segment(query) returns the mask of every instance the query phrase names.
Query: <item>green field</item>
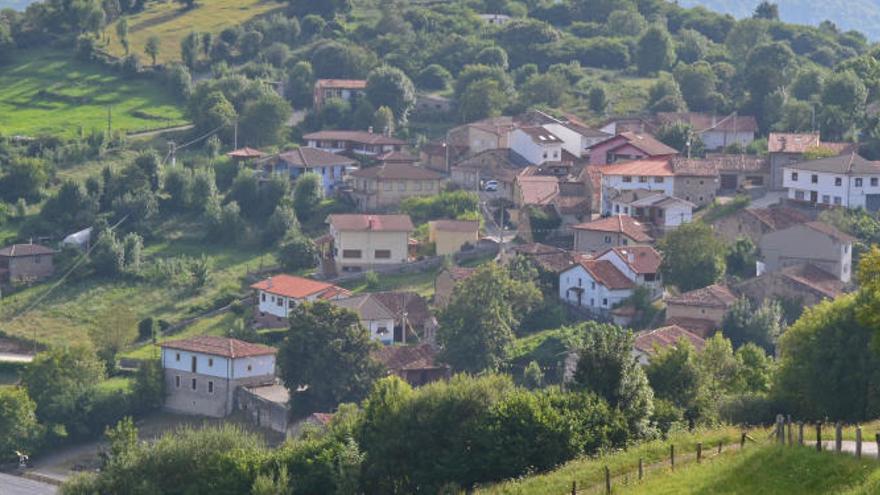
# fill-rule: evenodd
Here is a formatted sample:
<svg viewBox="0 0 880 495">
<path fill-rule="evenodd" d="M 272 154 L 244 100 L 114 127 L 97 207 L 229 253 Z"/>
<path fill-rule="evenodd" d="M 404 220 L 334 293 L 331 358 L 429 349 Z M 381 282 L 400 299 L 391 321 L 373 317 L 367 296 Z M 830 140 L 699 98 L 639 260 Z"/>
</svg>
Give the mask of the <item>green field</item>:
<svg viewBox="0 0 880 495">
<path fill-rule="evenodd" d="M 13 62 L 0 68 L 0 134 L 19 135 L 59 134 L 69 138 L 75 136 L 81 127 L 87 132 L 92 129 L 106 129 L 110 107 L 113 129 L 122 129 L 130 132 L 155 129 L 186 123 L 181 105 L 157 83 L 143 79 L 130 79 L 101 66 L 75 60 L 70 52 L 45 49 L 16 51 Z"/>
<path fill-rule="evenodd" d="M 148 37 L 155 35 L 160 38 L 160 51 L 157 61 L 161 63 L 181 59 L 180 42 L 191 32 L 209 32 L 217 34 L 225 28 L 243 23 L 255 17 L 284 9 L 283 4 L 272 0 L 200 0 L 195 9 L 185 10 L 181 3 L 173 1 L 159 2 L 149 2 L 144 11 L 128 17 L 130 52 L 138 54 L 147 64 L 150 59 L 143 53 Z M 106 29 L 111 41 L 107 49 L 114 55 L 121 56 L 125 54 L 124 50 L 117 37 L 114 25 Z"/>
<path fill-rule="evenodd" d="M 707 494 L 733 495 L 757 494 L 768 495 L 875 494 L 880 492 L 880 463 L 873 459 L 859 460 L 851 456 L 817 452 L 809 448 L 780 447 L 768 445 L 721 457 L 698 465 L 692 464 L 674 472 L 650 478 L 640 485 L 620 488 L 614 493 L 654 495 Z"/>
</svg>

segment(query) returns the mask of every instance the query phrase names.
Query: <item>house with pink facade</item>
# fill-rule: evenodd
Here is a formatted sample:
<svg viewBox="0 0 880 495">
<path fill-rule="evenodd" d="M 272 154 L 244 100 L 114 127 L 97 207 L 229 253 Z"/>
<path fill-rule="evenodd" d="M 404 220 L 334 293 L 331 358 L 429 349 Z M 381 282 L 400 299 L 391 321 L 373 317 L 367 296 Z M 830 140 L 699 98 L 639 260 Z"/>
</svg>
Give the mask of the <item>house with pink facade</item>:
<svg viewBox="0 0 880 495">
<path fill-rule="evenodd" d="M 624 132 L 591 146 L 589 150 L 590 165 L 602 165 L 615 163 L 621 161 L 628 161 L 646 159 L 658 159 L 669 158 L 678 155 L 678 151 L 668 146 L 649 134 L 643 133 Z"/>
</svg>

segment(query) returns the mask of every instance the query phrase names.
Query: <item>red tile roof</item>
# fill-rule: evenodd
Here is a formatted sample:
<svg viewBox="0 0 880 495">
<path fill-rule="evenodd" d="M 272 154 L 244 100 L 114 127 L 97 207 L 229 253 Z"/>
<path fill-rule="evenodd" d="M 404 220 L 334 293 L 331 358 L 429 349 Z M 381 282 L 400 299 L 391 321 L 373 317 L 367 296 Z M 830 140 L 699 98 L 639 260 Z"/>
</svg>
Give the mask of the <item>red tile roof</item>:
<svg viewBox="0 0 880 495">
<path fill-rule="evenodd" d="M 412 222 L 409 215 L 381 215 L 359 214 L 336 214 L 328 216 L 328 221 L 335 230 L 340 231 L 410 232 L 414 230 Z"/>
<path fill-rule="evenodd" d="M 622 233 L 637 242 L 651 242 L 655 239 L 648 234 L 648 227 L 629 216 L 625 215 L 616 215 L 572 226 L 572 228 L 578 230 L 618 233 Z"/>
<path fill-rule="evenodd" d="M 367 84 L 367 80 L 339 79 L 318 79 L 316 82 L 316 87 L 321 88 L 358 89 L 365 89 Z"/>
<path fill-rule="evenodd" d="M 612 248 L 596 258 L 602 258 L 607 252 L 614 252 L 635 272 L 639 274 L 658 273 L 662 259 L 660 253 L 650 246 L 622 246 Z"/>
<path fill-rule="evenodd" d="M 393 345 L 385 346 L 377 350 L 374 354 L 377 360 L 383 364 L 389 371 L 440 369 L 446 367 L 435 361 L 436 356 L 436 352 L 430 345 L 424 344 L 417 345 Z"/>
<path fill-rule="evenodd" d="M 784 207 L 776 207 L 774 208 L 750 208 L 743 210 L 743 215 L 749 215 L 755 218 L 766 226 L 774 230 L 780 230 L 785 229 L 791 226 L 810 221 L 809 216 L 795 209 Z"/>
<path fill-rule="evenodd" d="M 736 301 L 737 297 L 724 285 L 716 284 L 704 288 L 698 289 L 683 293 L 677 296 L 667 298 L 667 304 L 673 304 L 717 308 L 728 308 Z"/>
<path fill-rule="evenodd" d="M 609 261 L 603 260 L 581 260 L 579 264 L 600 284 L 611 290 L 620 290 L 631 289 L 635 287 L 634 283 L 629 279 Z"/>
<path fill-rule="evenodd" d="M 293 150 L 287 151 L 278 155 L 277 158 L 281 161 L 293 166 L 300 167 L 331 166 L 334 165 L 357 165 L 356 161 L 350 158 L 316 148 L 306 147 L 300 147 Z"/>
<path fill-rule="evenodd" d="M 233 158 L 259 158 L 265 156 L 265 153 L 253 148 L 248 147 L 244 147 L 227 153 L 227 156 Z"/>
<path fill-rule="evenodd" d="M 801 154 L 812 148 L 827 148 L 838 154 L 843 154 L 850 153 L 857 150 L 859 146 L 855 143 L 839 142 L 822 142 L 819 133 L 773 133 L 771 132 L 768 137 L 768 153 L 784 153 Z"/>
<path fill-rule="evenodd" d="M 665 319 L 668 325 L 677 325 L 687 330 L 704 339 L 710 337 L 719 326 L 716 322 L 706 319 L 683 317 L 674 317 Z"/>
<path fill-rule="evenodd" d="M 546 205 L 552 202 L 559 194 L 559 183 L 558 178 L 550 176 L 524 175 L 519 175 L 516 180 L 522 197 L 523 204 L 528 205 Z"/>
<path fill-rule="evenodd" d="M 324 140 L 335 141 L 349 141 L 361 144 L 382 145 L 405 145 L 404 141 L 378 133 L 372 133 L 367 131 L 345 130 L 324 130 L 303 135 L 303 139 L 308 140 L 316 140 L 320 141 Z"/>
<path fill-rule="evenodd" d="M 645 159 L 625 162 L 599 167 L 599 171 L 604 175 L 637 176 L 659 176 L 670 177 L 676 175 L 669 159 Z"/>
<path fill-rule="evenodd" d="M 230 358 L 232 359 L 264 355 L 271 355 L 276 353 L 277 349 L 265 345 L 252 343 L 230 338 L 215 336 L 202 335 L 180 340 L 168 341 L 160 344 L 161 347 Z"/>
<path fill-rule="evenodd" d="M 264 291 L 273 294 L 296 299 L 303 299 L 308 297 L 317 295 L 319 298 L 326 299 L 334 297 L 338 295 L 348 295 L 349 291 L 328 283 L 301 277 L 284 274 L 280 274 L 266 279 L 249 286 L 253 289 Z"/>
<path fill-rule="evenodd" d="M 56 253 L 56 251 L 48 247 L 37 244 L 14 244 L 0 249 L 0 257 L 19 257 L 43 255 Z"/>
<path fill-rule="evenodd" d="M 807 263 L 785 267 L 779 272 L 785 277 L 828 298 L 832 299 L 844 293 L 845 285 L 839 278 L 812 264 Z"/>
<path fill-rule="evenodd" d="M 665 156 L 676 155 L 680 152 L 663 143 L 653 136 L 646 133 L 623 132 L 617 135 L 623 137 L 626 142 L 651 156 Z"/>
<path fill-rule="evenodd" d="M 690 342 L 698 352 L 703 350 L 705 346 L 705 340 L 699 336 L 675 324 L 637 333 L 635 340 L 634 347 L 638 350 L 650 355 L 656 354 L 657 350 L 677 345 L 679 341 L 683 338 Z"/>
<path fill-rule="evenodd" d="M 709 131 L 726 132 L 757 132 L 758 126 L 755 117 L 746 115 L 739 116 L 719 116 L 701 113 L 691 112 L 682 112 L 678 113 L 668 112 L 661 112 L 657 114 L 657 119 L 660 124 L 666 124 L 682 122 L 691 125 L 695 133 L 700 133 Z"/>
</svg>

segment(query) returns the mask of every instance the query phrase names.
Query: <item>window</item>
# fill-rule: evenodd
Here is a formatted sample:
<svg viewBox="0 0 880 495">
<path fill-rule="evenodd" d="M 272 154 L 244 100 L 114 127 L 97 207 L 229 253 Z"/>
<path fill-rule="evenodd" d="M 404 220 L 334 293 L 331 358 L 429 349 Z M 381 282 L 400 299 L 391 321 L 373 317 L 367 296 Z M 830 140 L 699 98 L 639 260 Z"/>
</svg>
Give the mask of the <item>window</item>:
<svg viewBox="0 0 880 495">
<path fill-rule="evenodd" d="M 614 213 L 619 213 L 620 211 L 620 205 L 618 204 L 619 205 L 615 205 L 614 211 L 616 212 Z"/>
<path fill-rule="evenodd" d="M 596 307 L 595 306 L 595 300 L 596 299 L 592 298 L 590 300 L 590 306 Z"/>
<path fill-rule="evenodd" d="M 835 180 L 835 186 L 841 186 L 842 184 L 842 179 L 840 177 L 836 177 Z"/>
<path fill-rule="evenodd" d="M 664 177 L 655 177 L 654 180 L 655 183 L 664 183 Z"/>
<path fill-rule="evenodd" d="M 419 181 L 414 181 L 413 184 L 413 189 L 416 191 L 421 191 L 422 187 L 422 183 Z"/>
<path fill-rule="evenodd" d="M 192 390 L 197 390 L 197 379 L 195 378 L 194 377 L 191 381 L 191 386 Z"/>
<path fill-rule="evenodd" d="M 387 327 L 383 326 L 379 326 L 378 328 L 377 326 L 377 334 L 381 336 L 381 335 L 385 335 L 388 334 L 388 330 Z"/>
<path fill-rule="evenodd" d="M 580 278 L 578 278 L 578 287 L 582 287 L 583 283 L 582 285 L 583 280 Z"/>
<path fill-rule="evenodd" d="M 644 176 L 640 176 L 639 178 L 639 182 L 642 183 L 644 183 L 648 182 L 648 177 Z"/>
<path fill-rule="evenodd" d="M 625 176 L 621 178 L 624 183 L 631 183 L 632 181 L 632 177 L 628 176 Z"/>
<path fill-rule="evenodd" d="M 180 376 L 178 375 L 176 376 L 175 377 L 175 386 L 176 388 L 180 388 Z"/>
<path fill-rule="evenodd" d="M 213 394 L 214 392 L 214 382 L 212 381 L 208 381 L 208 392 L 209 394 Z"/>
<path fill-rule="evenodd" d="M 839 206 L 840 205 L 842 204 L 842 198 L 838 196 L 835 196 L 834 199 L 834 204 Z"/>
<path fill-rule="evenodd" d="M 818 175 L 814 174 L 812 174 L 811 177 L 811 183 L 816 184 L 818 183 Z"/>
<path fill-rule="evenodd" d="M 791 175 L 791 180 L 793 181 L 797 181 L 798 179 L 798 173 L 796 172 L 792 172 Z"/>
<path fill-rule="evenodd" d="M 611 237 L 610 235 L 606 235 L 604 238 L 604 242 L 607 244 L 610 244 L 611 242 Z"/>
<path fill-rule="evenodd" d="M 704 185 L 704 181 L 702 180 L 700 180 L 699 183 L 700 185 Z"/>
<path fill-rule="evenodd" d="M 628 240 L 623 238 L 622 243 L 624 246 L 628 245 Z"/>
<path fill-rule="evenodd" d="M 252 371 L 252 365 L 249 364 L 247 367 L 247 371 L 249 372 Z"/>
<path fill-rule="evenodd" d="M 797 200 L 801 200 L 801 201 L 805 199 L 805 196 L 804 191 L 798 190 L 796 191 L 795 192 L 795 199 Z"/>
<path fill-rule="evenodd" d="M 548 156 L 547 152 L 545 151 L 544 153 L 543 151 L 542 158 L 546 159 Z"/>
<path fill-rule="evenodd" d="M 874 177 L 870 179 L 870 184 L 873 188 L 874 187 L 878 186 L 878 178 L 876 177 Z"/>
<path fill-rule="evenodd" d="M 385 182 L 383 186 L 384 190 L 387 191 L 391 191 L 393 188 L 393 184 L 390 182 Z"/>
<path fill-rule="evenodd" d="M 596 288 L 596 284 L 595 282 L 591 282 L 591 289 L 595 290 Z"/>
<path fill-rule="evenodd" d="M 554 150 L 553 155 L 554 158 L 558 158 L 559 156 L 559 152 Z"/>
<path fill-rule="evenodd" d="M 34 257 L 34 263 L 37 264 L 41 263 L 41 257 L 38 255 Z"/>
<path fill-rule="evenodd" d="M 406 183 L 405 181 L 399 181 L 398 184 L 398 191 L 402 192 L 407 190 Z"/>
<path fill-rule="evenodd" d="M 276 305 L 279 307 L 283 307 L 284 303 L 284 302 L 283 298 L 279 297 L 278 297 L 276 301 Z"/>
<path fill-rule="evenodd" d="M 261 293 L 261 301 L 264 302 L 266 301 L 266 295 L 265 293 Z"/>
<path fill-rule="evenodd" d="M 196 356 L 192 356 L 191 359 L 191 372 L 196 373 L 197 371 L 197 358 Z"/>
<path fill-rule="evenodd" d="M 652 282 L 656 280 L 656 274 L 654 273 L 648 273 L 644 274 L 644 281 L 647 282 Z"/>
<path fill-rule="evenodd" d="M 289 299 L 288 306 L 291 309 L 295 307 L 295 300 L 293 299 Z"/>
<path fill-rule="evenodd" d="M 391 257 L 391 251 L 389 250 L 375 250 L 374 254 L 374 258 L 379 259 L 390 259 Z"/>
<path fill-rule="evenodd" d="M 855 187 L 862 187 L 863 185 L 863 179 L 861 178 L 855 178 Z"/>
<path fill-rule="evenodd" d="M 210 358 L 208 360 L 208 365 L 209 367 L 213 367 L 213 360 L 214 359 Z"/>
<path fill-rule="evenodd" d="M 361 257 L 361 250 L 343 250 L 343 258 L 349 258 L 360 259 Z"/>
<path fill-rule="evenodd" d="M 176 358 L 175 360 L 179 362 L 181 360 L 181 356 L 180 353 L 176 353 Z"/>
<path fill-rule="evenodd" d="M 830 204 L 831 200 L 830 199 L 830 195 L 823 195 L 822 198 L 822 202 L 828 204 Z"/>
<path fill-rule="evenodd" d="M 608 299 L 607 298 L 603 298 L 602 303 L 602 305 L 607 307 L 608 303 Z"/>
</svg>

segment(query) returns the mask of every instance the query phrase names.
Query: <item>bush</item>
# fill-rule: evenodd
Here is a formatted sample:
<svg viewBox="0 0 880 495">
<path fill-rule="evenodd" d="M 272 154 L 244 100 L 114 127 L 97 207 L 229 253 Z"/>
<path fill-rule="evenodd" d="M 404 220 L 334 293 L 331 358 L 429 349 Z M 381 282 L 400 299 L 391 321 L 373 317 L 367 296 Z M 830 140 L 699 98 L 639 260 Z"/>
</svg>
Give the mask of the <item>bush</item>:
<svg viewBox="0 0 880 495">
<path fill-rule="evenodd" d="M 364 278 L 366 283 L 367 289 L 370 291 L 374 291 L 378 290 L 380 281 L 379 282 L 379 277 L 376 272 L 371 270 L 366 273 Z"/>
<path fill-rule="evenodd" d="M 292 229 L 281 242 L 279 251 L 277 255 L 279 261 L 283 269 L 287 271 L 296 271 L 317 266 L 317 249 L 313 241 L 301 233 L 296 229 Z"/>
<path fill-rule="evenodd" d="M 146 341 L 152 339 L 157 327 L 155 321 L 153 317 L 148 317 L 141 320 L 138 324 L 138 341 Z"/>
<path fill-rule="evenodd" d="M 719 406 L 719 414 L 722 421 L 733 424 L 746 425 L 759 425 L 770 424 L 774 422 L 777 414 L 786 410 L 784 404 L 769 396 L 761 394 L 742 394 L 726 398 Z"/>
</svg>

